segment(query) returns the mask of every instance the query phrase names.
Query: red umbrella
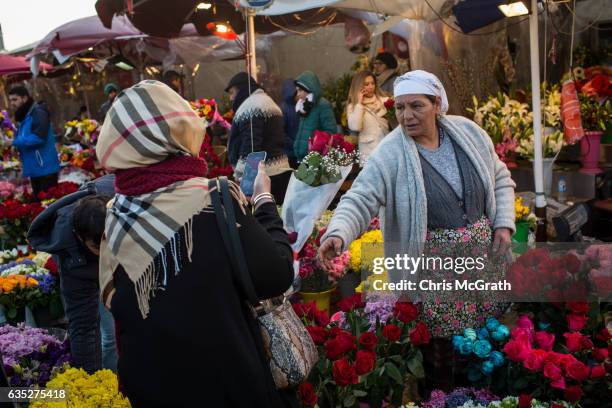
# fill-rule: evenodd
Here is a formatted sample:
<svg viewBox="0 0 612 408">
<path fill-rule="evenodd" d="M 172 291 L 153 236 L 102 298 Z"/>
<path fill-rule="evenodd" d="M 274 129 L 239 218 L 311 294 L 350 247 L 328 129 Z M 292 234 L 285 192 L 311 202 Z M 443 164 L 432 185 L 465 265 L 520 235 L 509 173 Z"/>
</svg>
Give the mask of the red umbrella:
<svg viewBox="0 0 612 408">
<path fill-rule="evenodd" d="M 22 56 L 15 56 L 7 54 L 0 54 L 0 75 L 23 74 L 30 74 L 30 62 Z M 41 63 L 40 68 L 45 71 L 49 71 L 53 69 L 52 65 Z"/>
</svg>

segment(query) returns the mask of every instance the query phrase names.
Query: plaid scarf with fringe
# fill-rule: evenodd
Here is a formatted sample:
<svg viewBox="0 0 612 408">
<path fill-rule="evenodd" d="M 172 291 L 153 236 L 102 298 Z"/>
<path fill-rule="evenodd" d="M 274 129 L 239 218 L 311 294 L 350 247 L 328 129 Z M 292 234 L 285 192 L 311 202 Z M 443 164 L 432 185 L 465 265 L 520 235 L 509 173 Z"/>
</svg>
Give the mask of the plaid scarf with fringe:
<svg viewBox="0 0 612 408">
<path fill-rule="evenodd" d="M 169 270 L 178 274 L 186 262 L 191 262 L 193 246 L 192 237 L 192 218 L 201 212 L 212 211 L 207 178 L 194 177 L 186 180 L 179 180 L 150 192 L 138 195 L 119 194 L 109 203 L 105 227 L 105 236 L 100 247 L 100 286 L 104 302 L 113 289 L 113 273 L 120 264 L 135 286 L 138 305 L 144 319 L 150 311 L 149 303 L 156 290 L 166 286 Z M 96 149 L 96 153 L 102 165 L 108 170 L 117 171 L 148 167 L 174 156 L 188 155 L 197 158 L 205 132 L 205 125 L 185 100 L 161 82 L 147 80 L 123 91 L 119 94 L 108 113 L 101 130 Z M 232 195 L 242 206 L 246 200 L 236 185 L 231 186 Z M 182 247 L 186 249 L 187 259 L 181 259 Z"/>
</svg>

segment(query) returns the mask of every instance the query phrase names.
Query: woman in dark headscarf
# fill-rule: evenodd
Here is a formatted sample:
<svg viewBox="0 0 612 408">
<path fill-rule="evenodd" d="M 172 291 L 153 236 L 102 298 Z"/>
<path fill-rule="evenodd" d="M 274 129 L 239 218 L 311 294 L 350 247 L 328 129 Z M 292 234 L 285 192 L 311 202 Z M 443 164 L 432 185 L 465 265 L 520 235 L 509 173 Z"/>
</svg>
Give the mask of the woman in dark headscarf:
<svg viewBox="0 0 612 408">
<path fill-rule="evenodd" d="M 192 407 L 196 405 L 216 407 L 287 407 L 290 394 L 277 392 L 261 342 L 259 328 L 241 293 L 233 282 L 230 260 L 220 235 L 208 190 L 205 161 L 197 158 L 204 135 L 204 125 L 186 101 L 164 84 L 156 81 L 144 81 L 121 93 L 111 108 L 101 131 L 96 151 L 102 165 L 116 173 L 116 195 L 109 205 L 100 258 L 100 286 L 106 306 L 110 308 L 117 324 L 120 348 L 118 371 L 120 380 L 133 407 Z M 247 210 L 245 198 L 235 184 L 230 185 L 245 258 L 258 297 L 265 300 L 283 294 L 293 280 L 292 251 L 275 205 L 269 194 L 270 183 L 262 166 L 255 187 L 253 215 Z"/>
</svg>

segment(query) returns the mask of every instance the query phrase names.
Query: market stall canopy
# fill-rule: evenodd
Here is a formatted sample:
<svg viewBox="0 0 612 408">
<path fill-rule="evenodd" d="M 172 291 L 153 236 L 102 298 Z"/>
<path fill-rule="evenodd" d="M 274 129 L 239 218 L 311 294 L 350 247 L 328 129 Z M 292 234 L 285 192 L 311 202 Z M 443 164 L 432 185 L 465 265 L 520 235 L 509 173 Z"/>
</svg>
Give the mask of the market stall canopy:
<svg viewBox="0 0 612 408">
<path fill-rule="evenodd" d="M 0 75 L 28 74 L 31 73 L 31 62 L 25 58 L 21 56 L 15 56 L 7 54 L 0 54 Z M 39 67 L 42 71 L 49 71 L 54 68 L 50 65 L 45 63 L 41 63 Z"/>
<path fill-rule="evenodd" d="M 75 55 L 102 44 L 115 41 L 138 39 L 147 39 L 148 42 L 155 42 L 160 43 L 159 39 L 155 39 L 137 29 L 126 16 L 117 16 L 113 17 L 112 29 L 105 28 L 97 16 L 92 16 L 69 22 L 51 31 L 46 37 L 42 39 L 26 57 L 28 59 L 34 56 L 43 54 L 52 53 L 58 57 L 65 57 Z M 193 26 L 188 24 L 183 26 L 179 33 L 182 36 L 194 36 L 198 34 Z"/>
<path fill-rule="evenodd" d="M 62 64 L 67 63 L 68 57 L 77 55 L 84 56 L 88 63 L 103 68 L 103 64 L 97 64 L 96 60 L 103 62 L 118 56 L 132 64 L 139 59 L 138 54 L 148 57 L 148 62 L 156 61 L 168 65 L 184 62 L 192 66 L 200 62 L 238 58 L 244 56 L 244 51 L 234 41 L 227 41 L 211 35 L 204 37 L 200 36 L 192 23 L 183 25 L 177 38 L 161 38 L 148 35 L 137 29 L 125 15 L 115 15 L 112 20 L 112 29 L 105 28 L 97 16 L 82 18 L 65 24 L 53 30 L 29 52 L 26 58 L 36 59 L 45 55 L 52 54 Z M 270 47 L 270 36 L 278 36 L 282 33 L 259 36 L 256 47 L 261 48 Z M 29 72 L 30 63 L 26 61 L 28 68 L 25 72 Z"/>
<path fill-rule="evenodd" d="M 275 0 L 270 7 L 258 11 L 258 15 L 277 15 L 293 13 L 321 7 L 331 7 L 341 9 L 349 9 L 369 11 L 375 12 L 381 14 L 400 16 L 411 19 L 420 19 L 430 21 L 435 20 L 439 18 L 438 14 L 447 14 L 448 12 L 440 11 L 448 1 L 446 0 L 343 0 L 316 0 L 312 1 L 292 0 Z M 249 2 L 246 0 L 240 0 L 241 7 L 249 7 Z"/>
<path fill-rule="evenodd" d="M 129 0 L 97 0 L 96 9 L 99 17 L 105 27 L 110 28 L 114 26 L 116 15 L 126 15 L 136 28 L 152 36 L 170 38 L 179 36 L 181 28 L 187 23 L 192 23 L 199 34 L 205 36 L 211 35 L 207 28 L 208 23 L 221 22 L 228 23 L 236 33 L 245 33 L 246 25 L 244 15 L 233 3 L 226 0 L 221 0 L 205 2 L 211 6 L 207 9 L 197 9 L 197 5 L 202 2 L 194 0 L 143 0 L 135 3 Z M 341 21 L 342 15 L 332 10 L 314 10 L 310 2 L 301 2 L 308 4 L 304 12 L 296 12 L 273 19 L 265 16 L 255 16 L 255 26 L 258 34 L 269 34 L 290 27 L 319 25 L 323 21 L 327 24 Z"/>
</svg>

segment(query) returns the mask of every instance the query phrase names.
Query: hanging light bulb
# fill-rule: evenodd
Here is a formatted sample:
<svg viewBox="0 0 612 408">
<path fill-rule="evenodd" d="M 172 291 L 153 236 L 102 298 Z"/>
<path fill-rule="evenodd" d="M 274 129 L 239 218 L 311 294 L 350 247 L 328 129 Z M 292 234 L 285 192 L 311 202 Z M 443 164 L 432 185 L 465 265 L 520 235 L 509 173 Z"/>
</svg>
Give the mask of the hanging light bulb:
<svg viewBox="0 0 612 408">
<path fill-rule="evenodd" d="M 529 10 L 525 4 L 521 1 L 516 1 L 514 2 L 510 2 L 503 4 L 498 5 L 498 7 L 503 14 L 507 17 L 513 17 L 525 15 L 529 14 Z"/>
<path fill-rule="evenodd" d="M 201 2 L 197 4 L 196 9 L 199 10 L 208 10 L 212 8 L 212 4 L 207 2 Z"/>
<path fill-rule="evenodd" d="M 237 34 L 234 31 L 229 22 L 211 22 L 206 26 L 210 33 L 218 37 L 229 40 L 234 40 L 238 38 Z"/>
</svg>

